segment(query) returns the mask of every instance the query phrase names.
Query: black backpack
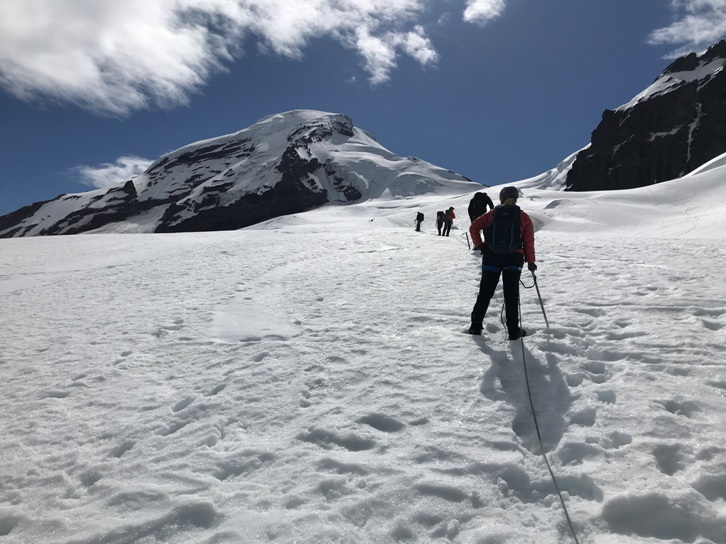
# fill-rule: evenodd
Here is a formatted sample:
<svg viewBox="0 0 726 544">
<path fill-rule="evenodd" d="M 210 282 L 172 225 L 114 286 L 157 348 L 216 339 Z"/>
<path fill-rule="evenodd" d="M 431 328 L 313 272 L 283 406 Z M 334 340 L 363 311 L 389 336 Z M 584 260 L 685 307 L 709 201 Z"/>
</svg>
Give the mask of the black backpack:
<svg viewBox="0 0 726 544">
<path fill-rule="evenodd" d="M 417 213 L 416 221 L 421 222 L 425 221 L 424 220 L 424 214 L 420 212 Z"/>
<path fill-rule="evenodd" d="M 485 194 L 477 193 L 470 202 L 468 209 L 468 213 L 471 221 L 473 221 L 480 216 L 486 213 L 487 209 L 487 202 Z"/>
<path fill-rule="evenodd" d="M 484 230 L 486 246 L 493 252 L 497 254 L 509 254 L 523 247 L 521 237 L 521 210 L 517 205 L 497 206 L 493 212 L 493 222 Z"/>
</svg>

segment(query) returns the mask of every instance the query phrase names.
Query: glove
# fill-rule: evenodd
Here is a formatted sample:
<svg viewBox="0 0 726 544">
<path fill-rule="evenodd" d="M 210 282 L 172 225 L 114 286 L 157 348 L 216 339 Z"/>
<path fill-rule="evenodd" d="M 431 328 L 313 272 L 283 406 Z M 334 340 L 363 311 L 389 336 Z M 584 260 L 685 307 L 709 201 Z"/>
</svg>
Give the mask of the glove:
<svg viewBox="0 0 726 544">
<path fill-rule="evenodd" d="M 533 272 L 537 270 L 537 266 L 534 262 L 530 262 L 529 264 L 528 262 L 528 267 L 529 271 Z"/>
<path fill-rule="evenodd" d="M 482 254 L 480 255 L 484 255 L 486 247 L 484 244 L 482 244 L 474 248 L 474 251 L 478 251 Z"/>
</svg>

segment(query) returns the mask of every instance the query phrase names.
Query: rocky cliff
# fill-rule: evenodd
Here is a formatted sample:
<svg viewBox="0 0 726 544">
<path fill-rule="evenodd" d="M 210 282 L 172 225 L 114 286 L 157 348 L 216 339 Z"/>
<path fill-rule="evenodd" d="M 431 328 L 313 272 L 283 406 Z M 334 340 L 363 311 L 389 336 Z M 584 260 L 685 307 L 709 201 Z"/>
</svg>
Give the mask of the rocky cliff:
<svg viewBox="0 0 726 544">
<path fill-rule="evenodd" d="M 643 186 L 680 177 L 726 151 L 726 70 L 726 41 L 721 41 L 700 55 L 694 53 L 675 60 L 647 89 L 619 108 L 604 111 L 601 122 L 592 134 L 591 145 L 579 152 L 566 178 L 566 190 L 579 191 L 625 189 Z"/>
</svg>

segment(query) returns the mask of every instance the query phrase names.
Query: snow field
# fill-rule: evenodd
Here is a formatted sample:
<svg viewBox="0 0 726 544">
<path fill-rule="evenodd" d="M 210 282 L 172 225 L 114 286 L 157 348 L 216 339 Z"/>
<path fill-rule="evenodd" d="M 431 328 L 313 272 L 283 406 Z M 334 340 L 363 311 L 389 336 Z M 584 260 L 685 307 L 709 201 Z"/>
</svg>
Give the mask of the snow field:
<svg viewBox="0 0 726 544">
<path fill-rule="evenodd" d="M 449 238 L 436 237 L 432 217 L 441 204 L 422 200 L 427 217 L 422 234 L 413 231 L 414 211 L 383 203 L 372 220 L 357 210 L 344 221 L 342 211 L 327 209 L 237 232 L 169 235 L 96 235 L 3 241 L 0 256 L 0 375 L 2 382 L 0 409 L 0 542 L 83 544 L 99 543 L 344 542 L 564 543 L 573 541 L 539 449 L 525 382 L 524 359 L 544 444 L 581 543 L 726 543 L 726 372 L 726 303 L 721 264 L 726 256 L 721 240 L 586 235 L 551 218 L 558 229 L 537 232 L 538 280 L 551 327 L 546 329 L 534 289 L 522 289 L 522 325 L 533 333 L 521 344 L 506 342 L 500 321 L 501 289 L 491 303 L 482 338 L 463 335 L 478 287 L 479 261 L 456 229 Z M 546 224 L 547 201 L 522 203 Z M 463 196 L 456 214 L 466 215 Z"/>
<path fill-rule="evenodd" d="M 229 233 L 154 236 L 112 235 L 20 240 L 4 243 L 2 346 L 3 414 L 0 531 L 13 542 L 488 542 L 569 542 L 571 537 L 539 451 L 525 385 L 520 344 L 506 342 L 499 318 L 501 291 L 494 297 L 481 339 L 463 334 L 478 285 L 478 261 L 456 229 L 448 239 L 411 229 L 379 228 L 361 221 L 344 229 L 248 230 Z M 534 334 L 526 338 L 524 354 L 544 444 L 582 542 L 726 542 L 723 355 L 726 309 L 719 269 L 708 264 L 724 256 L 717 243 L 661 241 L 614 244 L 611 240 L 538 233 L 539 282 L 551 327 L 546 331 L 534 290 L 522 290 L 522 320 Z"/>
</svg>

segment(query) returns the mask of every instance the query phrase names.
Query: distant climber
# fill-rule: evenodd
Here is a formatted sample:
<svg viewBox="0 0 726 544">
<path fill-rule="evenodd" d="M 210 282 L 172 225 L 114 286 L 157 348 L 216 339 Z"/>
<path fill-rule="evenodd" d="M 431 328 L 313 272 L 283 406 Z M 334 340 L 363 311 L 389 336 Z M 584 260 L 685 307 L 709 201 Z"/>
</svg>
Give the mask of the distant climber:
<svg viewBox="0 0 726 544">
<path fill-rule="evenodd" d="M 445 211 L 444 218 L 443 235 L 448 237 L 455 217 L 454 209 L 455 208 L 451 207 Z"/>
<path fill-rule="evenodd" d="M 472 222 L 478 217 L 486 213 L 488 209 L 494 209 L 494 204 L 489 196 L 484 192 L 476 192 L 470 202 L 468 209 L 468 213 L 469 217 Z"/>
<path fill-rule="evenodd" d="M 420 226 L 421 224 L 424 220 L 424 215 L 422 212 L 418 212 L 415 220 L 416 226 L 415 230 L 416 232 L 420 232 L 421 231 Z"/>
<path fill-rule="evenodd" d="M 436 220 L 436 224 L 438 232 L 438 235 L 441 236 L 442 234 L 442 229 L 444 224 L 445 218 L 445 213 L 442 211 L 437 211 Z"/>
</svg>

